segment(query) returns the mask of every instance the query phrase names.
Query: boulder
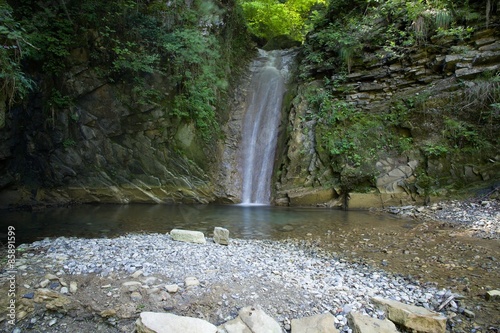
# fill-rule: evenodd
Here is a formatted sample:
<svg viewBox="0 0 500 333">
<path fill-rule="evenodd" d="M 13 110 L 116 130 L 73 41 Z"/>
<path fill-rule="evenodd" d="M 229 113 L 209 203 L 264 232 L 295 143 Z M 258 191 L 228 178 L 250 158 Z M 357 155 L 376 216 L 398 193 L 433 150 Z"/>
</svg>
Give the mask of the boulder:
<svg viewBox="0 0 500 333">
<path fill-rule="evenodd" d="M 380 297 L 375 297 L 371 299 L 377 306 L 386 312 L 388 319 L 397 324 L 407 328 L 418 332 L 435 333 L 444 333 L 446 330 L 446 324 L 447 318 L 441 314 L 427 309 L 425 308 L 412 305 L 408 305 L 394 300 L 385 299 Z"/>
<path fill-rule="evenodd" d="M 370 317 L 357 312 L 351 312 L 348 317 L 349 324 L 353 331 L 353 333 L 399 333 L 394 323 L 386 319 L 382 320 Z"/>
<path fill-rule="evenodd" d="M 229 230 L 221 227 L 215 227 L 214 230 L 214 242 L 215 242 L 222 245 L 228 245 L 229 243 Z"/>
<path fill-rule="evenodd" d="M 142 312 L 136 322 L 136 329 L 137 333 L 216 333 L 218 329 L 214 325 L 204 320 L 196 318 L 179 316 L 168 313 Z"/>
<path fill-rule="evenodd" d="M 334 316 L 330 313 L 321 314 L 312 316 L 298 319 L 292 319 L 291 324 L 291 333 L 336 333 L 340 332 L 335 328 Z"/>
<path fill-rule="evenodd" d="M 279 324 L 258 307 L 254 307 L 248 306 L 240 310 L 238 317 L 220 326 L 220 332 L 229 333 L 257 333 L 261 332 L 272 333 L 282 333 L 282 330 Z"/>
<path fill-rule="evenodd" d="M 205 236 L 204 236 L 203 232 L 178 229 L 175 229 L 171 230 L 170 234 L 173 240 L 174 240 L 193 243 L 205 244 L 206 242 Z"/>
</svg>

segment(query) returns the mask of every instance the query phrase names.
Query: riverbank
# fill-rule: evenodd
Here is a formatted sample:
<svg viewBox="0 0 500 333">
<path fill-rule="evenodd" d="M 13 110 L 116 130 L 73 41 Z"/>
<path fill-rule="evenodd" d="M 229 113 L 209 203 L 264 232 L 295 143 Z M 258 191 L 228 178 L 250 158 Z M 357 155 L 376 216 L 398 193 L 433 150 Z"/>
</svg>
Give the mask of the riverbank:
<svg viewBox="0 0 500 333">
<path fill-rule="evenodd" d="M 167 312 L 204 319 L 216 325 L 236 317 L 240 308 L 249 305 L 258 305 L 285 329 L 289 328 L 292 319 L 328 312 L 335 314 L 336 328 L 348 333 L 347 314 L 354 310 L 375 316 L 379 314 L 369 299 L 373 296 L 397 299 L 405 303 L 436 309 L 450 296 L 455 296 L 441 311 L 448 319 L 449 330 L 455 332 L 497 332 L 499 325 L 500 311 L 498 303 L 484 299 L 489 289 L 499 289 L 498 283 L 500 250 L 496 231 L 500 223 L 498 200 L 492 200 L 487 204 L 469 205 L 440 203 L 441 209 L 428 208 L 437 217 L 446 212 L 474 218 L 472 223 L 438 222 L 417 206 L 410 209 L 419 223 L 412 223 L 400 231 L 366 227 L 338 235 L 333 229 L 324 233 L 290 234 L 289 238 L 278 241 L 232 239 L 228 246 L 216 244 L 209 238 L 207 244 L 193 244 L 174 241 L 167 234 L 132 234 L 110 239 L 106 238 L 92 239 L 64 238 L 48 239 L 20 246 L 17 262 L 17 313 L 24 317 L 8 332 L 67 332 L 71 331 L 132 332 L 139 313 L 145 311 Z M 403 224 L 408 221 L 410 208 L 397 212 Z M 4 270 L 2 274 L 3 294 L 8 276 Z M 485 219 L 488 223 L 476 222 Z"/>
</svg>

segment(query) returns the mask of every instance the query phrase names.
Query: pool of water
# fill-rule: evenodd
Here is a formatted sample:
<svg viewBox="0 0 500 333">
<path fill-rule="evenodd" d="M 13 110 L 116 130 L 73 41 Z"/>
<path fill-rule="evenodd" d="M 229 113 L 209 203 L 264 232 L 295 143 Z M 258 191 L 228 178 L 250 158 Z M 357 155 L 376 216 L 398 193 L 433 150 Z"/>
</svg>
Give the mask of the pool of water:
<svg viewBox="0 0 500 333">
<path fill-rule="evenodd" d="M 382 228 L 406 228 L 411 222 L 365 211 L 345 211 L 319 208 L 300 208 L 265 206 L 215 205 L 140 205 L 84 205 L 67 208 L 54 208 L 37 212 L 15 211 L 0 211 L 0 234 L 5 234 L 9 225 L 16 227 L 16 243 L 30 242 L 47 237 L 65 236 L 70 237 L 113 237 L 129 233 L 147 232 L 158 233 L 166 233 L 175 228 L 203 231 L 206 236 L 211 236 L 214 228 L 218 226 L 229 229 L 231 237 L 251 239 L 280 239 L 290 237 L 297 237 L 301 235 L 348 231 L 353 229 Z"/>
</svg>

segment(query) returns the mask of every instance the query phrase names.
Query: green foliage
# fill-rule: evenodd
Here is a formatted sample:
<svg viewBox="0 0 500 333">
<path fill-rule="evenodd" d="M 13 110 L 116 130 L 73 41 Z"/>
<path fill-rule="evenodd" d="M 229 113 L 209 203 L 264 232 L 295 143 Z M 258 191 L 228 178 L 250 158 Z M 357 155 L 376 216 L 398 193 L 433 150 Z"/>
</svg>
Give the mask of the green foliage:
<svg viewBox="0 0 500 333">
<path fill-rule="evenodd" d="M 312 27 L 310 18 L 314 18 L 318 16 L 318 9 L 323 8 L 326 0 L 290 0 L 286 1 L 270 0 L 241 0 L 240 2 L 247 25 L 251 33 L 258 37 L 269 40 L 274 37 L 284 35 L 288 36 L 293 40 L 302 41 L 307 33 Z"/>
<path fill-rule="evenodd" d="M 371 0 L 359 0 L 355 1 L 339 0 L 330 0 L 327 11 L 322 20 L 318 20 L 315 29 L 308 36 L 304 45 L 304 56 L 301 66 L 303 78 L 314 75 L 317 68 L 321 68 L 324 73 L 325 67 L 337 70 L 343 66 L 349 71 L 356 63 L 356 57 L 365 49 L 373 50 L 379 49 L 380 59 L 384 61 L 405 57 L 409 51 L 409 47 L 419 44 L 426 44 L 432 36 L 452 38 L 462 40 L 469 38 L 472 30 L 464 19 L 464 12 L 474 12 L 467 1 L 459 5 L 455 2 L 446 0 L 420 1 L 389 0 L 385 1 Z M 459 11 L 465 9 L 463 13 Z"/>
<path fill-rule="evenodd" d="M 429 143 L 424 146 L 423 146 L 422 150 L 425 156 L 430 157 L 438 157 L 443 156 L 449 153 L 449 148 L 445 145 L 430 143 Z"/>
<path fill-rule="evenodd" d="M 32 80 L 21 70 L 21 60 L 28 55 L 33 47 L 28 41 L 28 37 L 26 33 L 19 23 L 13 17 L 11 7 L 0 1 L 0 69 L 1 67 L 0 77 L 0 110 L 3 109 L 5 103 L 10 106 L 25 96 L 33 88 L 34 84 Z"/>
<path fill-rule="evenodd" d="M 72 51 L 79 48 L 88 51 L 88 59 L 76 59 L 76 61 L 89 61 L 89 65 L 105 80 L 112 83 L 118 83 L 131 92 L 132 106 L 153 105 L 169 110 L 171 116 L 195 122 L 201 136 L 208 142 L 219 133 L 217 110 L 221 108 L 229 84 L 227 78 L 229 72 L 244 64 L 245 54 L 250 44 L 245 40 L 245 33 L 234 18 L 242 20 L 238 15 L 228 11 L 220 3 L 198 0 L 188 2 L 177 0 L 167 2 L 158 0 L 143 2 L 132 0 L 109 1 L 91 0 L 76 2 L 50 0 L 43 3 L 32 0 L 20 0 L 15 6 L 15 31 L 26 32 L 36 49 L 28 55 L 29 66 L 49 78 L 46 82 L 48 92 L 55 88 L 59 95 L 47 94 L 47 105 L 59 110 L 65 107 L 60 92 L 64 90 L 64 75 L 75 62 Z M 23 82 L 15 75 L 23 75 L 18 61 L 13 64 L 10 82 Z M 11 58 L 4 57 L 5 49 L 0 47 L 0 62 Z M 8 37 L 17 43 L 24 39 Z M 163 82 L 163 90 L 158 89 L 158 82 Z M 235 3 L 227 3 L 227 8 L 235 7 Z M 232 49 L 231 45 L 239 45 L 239 50 Z M 238 32 L 241 36 L 233 38 Z"/>
<path fill-rule="evenodd" d="M 64 140 L 63 143 L 64 148 L 69 148 L 75 146 L 76 144 L 75 140 L 68 138 Z"/>
</svg>

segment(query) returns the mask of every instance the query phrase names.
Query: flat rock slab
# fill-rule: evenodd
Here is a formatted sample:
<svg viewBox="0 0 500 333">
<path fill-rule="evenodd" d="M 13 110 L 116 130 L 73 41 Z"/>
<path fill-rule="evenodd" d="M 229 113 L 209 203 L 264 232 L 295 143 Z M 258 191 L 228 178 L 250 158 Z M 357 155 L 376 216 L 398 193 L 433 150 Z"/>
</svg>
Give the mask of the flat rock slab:
<svg viewBox="0 0 500 333">
<path fill-rule="evenodd" d="M 220 332 L 231 333 L 259 333 L 263 332 L 268 333 L 282 333 L 282 330 L 279 324 L 271 317 L 258 307 L 247 306 L 241 309 L 237 318 L 226 323 L 220 326 Z"/>
<path fill-rule="evenodd" d="M 375 297 L 371 299 L 375 304 L 386 312 L 388 319 L 395 323 L 403 326 L 414 331 L 430 333 L 445 333 L 446 329 L 446 324 L 447 318 L 439 313 L 429 310 L 425 308 L 406 304 L 400 302 L 379 297 Z"/>
<path fill-rule="evenodd" d="M 170 231 L 170 236 L 171 236 L 173 240 L 186 242 L 204 244 L 207 242 L 203 233 L 199 231 L 194 231 L 178 229 L 174 229 Z"/>
<path fill-rule="evenodd" d="M 168 313 L 142 312 L 136 322 L 136 327 L 137 333 L 216 333 L 218 329 L 214 325 L 204 320 L 196 318 L 179 316 Z"/>
<path fill-rule="evenodd" d="M 303 318 L 297 319 L 292 319 L 291 324 L 291 333 L 336 333 L 340 332 L 335 328 L 334 316 L 330 313 L 321 314 Z"/>
<path fill-rule="evenodd" d="M 370 317 L 362 314 L 358 312 L 351 312 L 348 317 L 349 323 L 354 333 L 399 333 L 395 325 L 392 321 L 386 319 L 382 320 Z"/>
</svg>

